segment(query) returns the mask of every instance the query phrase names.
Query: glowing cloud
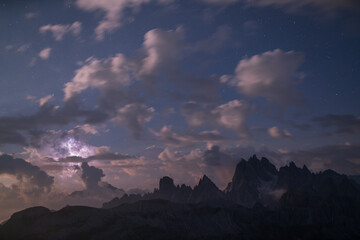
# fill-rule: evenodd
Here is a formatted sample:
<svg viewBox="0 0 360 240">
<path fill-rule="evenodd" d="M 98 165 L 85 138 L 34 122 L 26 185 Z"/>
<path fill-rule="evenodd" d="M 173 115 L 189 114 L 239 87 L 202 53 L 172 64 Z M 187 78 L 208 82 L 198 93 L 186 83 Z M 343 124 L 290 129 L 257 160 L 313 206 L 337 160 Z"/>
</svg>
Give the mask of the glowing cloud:
<svg viewBox="0 0 360 240">
<path fill-rule="evenodd" d="M 75 156 L 85 158 L 95 154 L 95 150 L 90 146 L 80 141 L 75 139 L 72 137 L 68 137 L 62 141 L 60 145 L 62 150 L 63 149 L 64 149 L 67 156 L 62 156 L 64 157 L 71 156 Z"/>
</svg>

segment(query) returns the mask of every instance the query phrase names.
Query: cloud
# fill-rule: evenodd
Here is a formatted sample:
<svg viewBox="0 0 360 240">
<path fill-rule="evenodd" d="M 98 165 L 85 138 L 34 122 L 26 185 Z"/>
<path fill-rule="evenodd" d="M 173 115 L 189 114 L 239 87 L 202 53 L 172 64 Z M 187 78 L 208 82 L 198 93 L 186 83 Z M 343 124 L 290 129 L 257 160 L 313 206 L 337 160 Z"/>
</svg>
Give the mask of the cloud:
<svg viewBox="0 0 360 240">
<path fill-rule="evenodd" d="M 85 185 L 85 189 L 80 191 L 74 191 L 63 200 L 70 204 L 82 204 L 86 203 L 87 206 L 91 206 L 100 207 L 102 203 L 110 200 L 116 197 L 121 197 L 125 193 L 124 190 L 117 188 L 106 182 L 101 181 L 102 178 L 105 177 L 103 170 L 94 166 L 89 166 L 87 162 L 83 162 L 81 165 L 81 179 Z"/>
<path fill-rule="evenodd" d="M 42 59 L 45 60 L 49 58 L 51 53 L 51 48 L 47 47 L 49 48 L 45 48 L 39 52 L 38 56 Z"/>
<path fill-rule="evenodd" d="M 232 149 L 221 149 L 216 144 L 209 149 L 203 152 L 201 159 L 203 164 L 206 166 L 205 168 L 208 175 L 212 176 L 212 179 L 220 186 L 224 188 L 231 180 L 234 174 L 236 165 L 240 160 L 242 158 L 246 158 L 252 154 L 254 154 L 254 148 L 237 148 L 236 154 L 232 153 Z"/>
<path fill-rule="evenodd" d="M 36 18 L 39 14 L 35 12 L 29 12 L 24 15 L 25 19 L 31 19 Z"/>
<path fill-rule="evenodd" d="M 296 71 L 304 60 L 304 55 L 293 51 L 285 52 L 279 49 L 275 49 L 274 51 L 270 51 L 241 60 L 236 67 L 234 76 L 230 83 L 232 85 L 237 87 L 239 92 L 250 97 L 263 97 L 267 99 L 271 102 L 276 103 L 280 105 L 284 105 L 301 101 L 301 97 L 296 88 L 298 82 L 294 81 L 296 79 L 301 79 L 302 75 Z"/>
<path fill-rule="evenodd" d="M 121 27 L 124 21 L 126 21 L 124 14 L 127 10 L 138 11 L 144 3 L 156 2 L 163 5 L 167 5 L 172 3 L 176 0 L 121 0 L 117 1 L 111 0 L 104 0 L 100 1 L 92 0 L 76 0 L 76 6 L 81 9 L 89 12 L 98 11 L 100 10 L 106 14 L 95 29 L 96 39 L 100 41 L 104 39 L 106 33 L 111 33 L 115 30 Z"/>
<path fill-rule="evenodd" d="M 165 75 L 169 81 L 168 82 L 175 85 L 178 91 L 170 94 L 175 98 L 202 101 L 216 101 L 217 91 L 219 85 L 219 81 L 217 76 L 204 77 L 190 76 L 180 68 L 178 62 L 186 57 L 191 53 L 198 52 L 214 53 L 222 47 L 227 42 L 230 37 L 231 32 L 231 28 L 227 26 L 220 26 L 209 38 L 200 40 L 191 44 L 185 40 L 185 31 L 183 27 L 179 27 L 174 30 L 155 29 L 148 31 L 145 35 L 142 50 L 144 54 L 140 61 L 136 61 L 136 76 L 145 81 L 153 80 L 161 74 Z"/>
<path fill-rule="evenodd" d="M 243 2 L 246 6 L 265 7 L 271 6 L 269 7 L 279 8 L 283 9 L 288 12 L 299 12 L 303 11 L 308 7 L 318 10 L 320 12 L 327 14 L 333 14 L 341 10 L 349 10 L 358 9 L 359 5 L 358 1 L 354 0 L 334 0 L 330 1 L 326 0 L 305 0 L 301 1 L 295 0 L 201 0 L 201 1 L 209 4 L 220 5 L 224 5 Z"/>
<path fill-rule="evenodd" d="M 57 24 L 53 25 L 50 24 L 42 26 L 39 28 L 40 33 L 45 34 L 48 32 L 51 32 L 53 36 L 56 41 L 61 41 L 66 34 L 71 33 L 75 36 L 78 36 L 80 33 L 82 29 L 82 23 L 78 21 L 75 21 L 74 23 L 66 25 Z"/>
<path fill-rule="evenodd" d="M 334 134 L 355 134 L 359 132 L 360 132 L 360 116 L 350 115 L 351 114 L 345 115 L 328 114 L 328 115 L 313 118 L 313 121 L 317 123 L 322 127 L 326 129 L 334 130 Z"/>
<path fill-rule="evenodd" d="M 222 136 L 221 136 L 219 132 L 215 130 L 213 131 L 203 131 L 199 133 L 178 134 L 172 131 L 171 126 L 163 126 L 160 131 L 151 130 L 151 131 L 155 136 L 159 137 L 161 141 L 165 144 L 169 146 L 178 147 L 190 147 L 195 146 L 196 143 L 201 142 L 209 143 L 213 144 L 225 141 L 228 139 Z"/>
<path fill-rule="evenodd" d="M 20 133 L 11 129 L 6 129 L 6 125 L 4 129 L 2 126 L 1 130 L 0 141 L 0 145 L 7 144 L 11 144 L 26 145 L 26 138 Z"/>
<path fill-rule="evenodd" d="M 23 145 L 27 144 L 26 136 L 30 131 L 39 127 L 63 126 L 73 123 L 81 125 L 103 123 L 110 119 L 130 129 L 135 137 L 139 137 L 145 123 L 151 119 L 153 108 L 143 107 L 145 100 L 139 96 L 139 88 L 144 88 L 143 82 L 147 82 L 149 76 L 168 71 L 168 82 L 175 85 L 174 92 L 166 96 L 173 99 L 192 100 L 204 103 L 217 101 L 219 81 L 217 76 L 205 77 L 192 77 L 182 73 L 178 75 L 174 74 L 173 68 L 182 57 L 183 53 L 191 50 L 190 44 L 184 42 L 184 32 L 182 27 L 168 31 L 160 29 L 154 29 L 145 34 L 144 42 L 140 50 L 141 54 L 132 58 L 128 58 L 121 54 L 104 59 L 88 58 L 82 66 L 76 71 L 72 81 L 66 83 L 64 87 L 64 107 L 49 105 L 50 95 L 38 100 L 40 105 L 38 112 L 29 116 L 5 117 L 0 118 L 0 129 L 5 129 L 6 139 L 0 136 L 0 143 L 15 143 Z M 100 91 L 95 109 L 88 110 L 78 102 L 78 97 L 81 93 L 90 88 L 94 88 Z M 45 58 L 49 57 L 51 52 L 49 47 L 40 52 L 39 56 Z M 228 30 L 220 30 L 225 28 L 221 28 L 214 35 Z M 159 89 L 157 94 L 167 94 Z M 129 111 L 129 116 L 124 115 L 125 111 Z M 135 117 L 135 111 L 140 115 Z"/>
<path fill-rule="evenodd" d="M 149 81 L 154 87 L 155 79 L 160 76 L 165 76 L 168 84 L 175 86 L 172 91 L 167 90 L 168 97 L 177 100 L 208 102 L 206 103 L 218 101 L 218 89 L 220 85 L 219 76 L 213 75 L 206 77 L 196 76 L 187 73 L 187 70 L 184 70 L 179 62 L 187 57 L 192 53 L 199 52 L 203 52 L 212 54 L 218 51 L 230 39 L 231 29 L 227 26 L 220 26 L 209 38 L 200 40 L 192 43 L 186 41 L 185 31 L 183 27 L 179 27 L 174 30 L 155 29 L 148 31 L 145 35 L 142 50 L 144 54 L 141 60 L 136 62 L 136 76 L 140 79 L 149 84 Z"/>
<path fill-rule="evenodd" d="M 71 82 L 66 83 L 64 90 L 65 95 L 64 100 L 67 101 L 85 91 L 86 89 L 93 88 L 99 89 L 101 93 L 99 105 L 104 109 L 112 111 L 125 104 L 137 102 L 144 102 L 139 100 L 138 94 L 129 90 L 132 86 L 143 87 L 147 89 L 157 90 L 158 76 L 164 74 L 170 84 L 176 85 L 175 92 L 167 93 L 169 98 L 169 96 L 178 100 L 182 99 L 206 102 L 213 102 L 217 100 L 219 81 L 218 76 L 202 77 L 187 76 L 179 67 L 178 61 L 190 52 L 201 51 L 207 49 L 218 49 L 225 37 L 216 37 L 231 30 L 227 27 L 223 26 L 218 29 L 214 36 L 207 40 L 202 40 L 198 43 L 207 42 L 206 47 L 196 44 L 190 44 L 185 42 L 185 34 L 183 28 L 179 27 L 174 30 L 152 29 L 145 34 L 142 46 L 135 57 L 126 57 L 120 53 L 112 57 L 104 59 L 98 59 L 91 57 L 86 60 L 84 65 L 77 70 L 74 77 Z M 158 94 L 165 94 L 162 91 Z"/>
<path fill-rule="evenodd" d="M 95 148 L 85 142 L 86 137 L 86 133 L 79 129 L 80 128 L 76 128 L 68 131 L 55 130 L 51 130 L 40 132 L 32 132 L 31 137 L 29 143 L 30 147 L 35 148 L 37 153 L 42 157 L 54 158 L 57 162 L 64 158 L 72 156 L 73 157 L 79 157 L 86 158 L 95 154 Z"/>
<path fill-rule="evenodd" d="M 52 159 L 48 159 L 49 161 L 56 162 L 71 162 L 75 163 L 80 162 L 101 161 L 119 161 L 124 160 L 135 159 L 137 158 L 132 156 L 111 152 L 109 147 L 105 146 L 100 146 L 102 147 L 92 147 L 93 150 L 90 155 L 80 156 L 71 156 L 69 155 L 64 157 L 57 160 Z"/>
<path fill-rule="evenodd" d="M 218 117 L 216 120 L 217 124 L 226 128 L 233 130 L 237 132 L 244 137 L 249 136 L 248 128 L 246 123 L 246 119 L 248 115 L 252 110 L 252 105 L 244 101 L 240 100 L 234 100 L 217 107 L 211 113 Z"/>
<path fill-rule="evenodd" d="M 214 107 L 205 107 L 195 102 L 188 102 L 182 105 L 181 109 L 182 113 L 185 117 L 189 125 L 195 127 L 203 125 L 207 123 L 211 125 L 216 126 L 235 131 L 242 137 L 247 137 L 250 135 L 246 121 L 247 116 L 253 111 L 254 107 L 251 103 L 243 100 L 233 100 L 221 105 Z"/>
<path fill-rule="evenodd" d="M 18 53 L 22 53 L 27 51 L 31 45 L 32 44 L 27 43 L 29 44 L 24 44 L 17 48 L 16 52 Z"/>
<path fill-rule="evenodd" d="M 292 136 L 290 132 L 287 130 L 286 129 L 282 130 L 280 129 L 276 126 L 272 127 L 268 129 L 268 133 L 271 137 L 279 139 L 288 138 Z"/>
<path fill-rule="evenodd" d="M 40 98 L 37 99 L 37 97 L 29 95 L 27 95 L 26 99 L 31 101 L 33 102 L 37 102 L 39 105 L 41 107 L 48 103 L 54 96 L 55 95 L 51 94 L 44 97 Z"/>
<path fill-rule="evenodd" d="M 202 150 L 196 149 L 189 152 L 175 151 L 169 148 L 165 148 L 159 155 L 158 158 L 161 160 L 162 164 L 160 168 L 167 174 L 176 179 L 182 179 L 181 183 L 189 185 L 195 185 L 203 174 L 201 163 Z"/>
<path fill-rule="evenodd" d="M 256 149 L 249 147 L 226 148 L 222 149 L 218 146 L 214 145 L 208 150 L 195 149 L 189 152 L 175 150 L 171 148 L 166 148 L 160 153 L 158 157 L 161 161 L 162 164 L 160 168 L 165 171 L 166 174 L 186 184 L 193 186 L 198 183 L 199 179 L 205 174 L 211 178 L 218 187 L 225 188 L 232 178 L 235 170 L 236 165 L 240 160 L 242 158 L 247 158 L 253 155 Z"/>
<path fill-rule="evenodd" d="M 0 156 L 0 174 L 7 174 L 15 176 L 18 182 L 19 187 L 21 187 L 23 192 L 29 195 L 35 196 L 39 194 L 51 191 L 52 186 L 54 182 L 53 177 L 47 175 L 47 173 L 43 171 L 38 167 L 31 164 L 20 158 L 14 158 L 11 156 L 4 154 Z"/>
<path fill-rule="evenodd" d="M 100 88 L 105 90 L 115 88 L 120 88 L 123 86 L 129 85 L 131 81 L 130 74 L 131 66 L 128 62 L 126 58 L 121 54 L 117 54 L 116 56 L 107 59 L 99 60 L 95 58 L 91 57 L 86 60 L 86 64 L 76 71 L 75 75 L 71 82 L 65 83 L 64 94 L 65 92 L 64 102 L 69 100 L 76 95 L 89 88 Z"/>
<path fill-rule="evenodd" d="M 29 144 L 28 138 L 32 136 L 36 131 L 34 132 L 35 129 L 39 129 L 41 127 L 60 126 L 64 126 L 70 123 L 75 123 L 80 122 L 80 120 L 86 124 L 93 124 L 102 123 L 110 117 L 105 113 L 98 110 L 84 110 L 74 101 L 69 101 L 62 107 L 55 106 L 48 104 L 41 106 L 37 112 L 31 115 L 27 116 L 5 117 L 0 117 L 0 130 L 2 133 L 0 136 L 0 144 L 17 144 L 25 146 Z"/>
<path fill-rule="evenodd" d="M 96 126 L 89 124 L 84 124 L 82 125 L 78 125 L 73 129 L 78 130 L 78 129 L 86 133 L 92 134 L 95 135 L 99 133 L 99 132 Z"/>
<path fill-rule="evenodd" d="M 100 153 L 84 158 L 86 157 L 76 156 L 70 156 L 63 158 L 62 158 L 57 161 L 66 162 L 81 162 L 100 161 L 116 161 L 129 159 L 133 159 L 136 158 L 128 155 L 119 154 L 119 153 L 106 152 L 104 153 Z"/>
<path fill-rule="evenodd" d="M 81 179 L 83 180 L 85 184 L 87 189 L 91 189 L 96 188 L 100 185 L 97 184 L 100 182 L 101 178 L 105 176 L 102 170 L 93 166 L 89 166 L 88 163 L 84 162 L 81 164 L 82 172 Z"/>
<path fill-rule="evenodd" d="M 139 8 L 142 4 L 150 2 L 150 0 L 130 0 L 122 1 L 104 0 L 100 1 L 94 0 L 77 0 L 76 5 L 81 9 L 90 12 L 100 10 L 105 12 L 105 16 L 100 22 L 98 26 L 96 27 L 95 32 L 97 40 L 103 40 L 106 33 L 111 33 L 122 25 L 121 20 L 123 20 L 123 14 L 124 10 L 129 9 L 135 10 L 135 9 Z"/>
<path fill-rule="evenodd" d="M 0 156 L 0 221 L 3 221 L 16 211 L 18 211 L 31 206 L 44 204 L 46 200 L 53 188 L 54 184 L 54 178 L 36 166 L 35 166 L 21 158 L 15 158 L 11 156 L 4 154 Z"/>
<path fill-rule="evenodd" d="M 8 51 L 11 51 L 9 50 L 13 49 L 14 46 L 10 44 L 9 44 L 7 45 L 6 45 L 4 49 Z"/>
<path fill-rule="evenodd" d="M 141 67 L 138 72 L 138 76 L 142 77 L 151 76 L 158 74 L 160 67 L 168 66 L 169 67 L 174 64 L 176 60 L 180 59 L 184 45 L 184 41 L 185 35 L 184 31 L 182 27 L 178 27 L 175 31 L 171 30 L 166 31 L 161 29 L 155 29 L 148 31 L 145 35 L 143 45 L 143 49 L 146 53 L 146 57 L 142 61 Z"/>
<path fill-rule="evenodd" d="M 143 127 L 145 123 L 150 121 L 155 110 L 151 107 L 148 108 L 146 105 L 142 104 L 132 103 L 134 104 L 128 104 L 123 107 L 119 108 L 116 115 L 112 120 L 113 121 L 120 124 L 124 126 L 131 131 L 134 138 L 139 139 L 143 131 Z"/>
<path fill-rule="evenodd" d="M 52 94 L 50 95 L 48 95 L 42 98 L 40 98 L 37 102 L 39 103 L 40 107 L 44 105 L 53 98 L 54 95 Z"/>
</svg>

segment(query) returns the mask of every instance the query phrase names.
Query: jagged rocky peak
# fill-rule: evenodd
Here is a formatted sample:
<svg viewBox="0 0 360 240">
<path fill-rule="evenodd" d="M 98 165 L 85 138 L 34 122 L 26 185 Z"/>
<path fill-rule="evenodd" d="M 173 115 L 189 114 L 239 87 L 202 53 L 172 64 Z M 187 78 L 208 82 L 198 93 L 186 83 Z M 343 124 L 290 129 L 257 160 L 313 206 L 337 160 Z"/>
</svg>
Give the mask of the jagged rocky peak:
<svg viewBox="0 0 360 240">
<path fill-rule="evenodd" d="M 196 186 L 195 186 L 194 190 L 197 189 L 197 190 L 200 189 L 205 189 L 209 191 L 210 190 L 220 191 L 213 181 L 208 177 L 206 176 L 208 175 L 203 175 L 203 176 L 199 181 L 198 185 Z"/>
<path fill-rule="evenodd" d="M 302 168 L 296 166 L 296 164 L 292 161 L 291 161 L 288 166 L 284 166 L 279 169 L 279 173 L 282 172 L 288 172 L 293 174 L 297 174 L 306 175 L 311 174 L 311 173 L 308 168 L 304 164 Z"/>
<path fill-rule="evenodd" d="M 278 172 L 276 168 L 268 159 L 264 158 L 264 157 L 259 160 L 256 155 L 251 156 L 248 161 L 241 159 L 241 161 L 237 164 L 234 176 L 232 180 L 232 184 L 229 184 L 233 187 L 235 187 L 240 184 L 240 185 L 244 184 L 245 181 L 257 181 L 261 180 L 268 181 L 272 180 L 274 176 L 276 176 Z"/>
<path fill-rule="evenodd" d="M 159 189 L 160 193 L 166 193 L 171 192 L 177 187 L 175 187 L 173 179 L 167 176 L 165 176 L 161 178 L 159 182 Z"/>
<path fill-rule="evenodd" d="M 220 190 L 218 188 L 212 181 L 210 178 L 205 175 L 199 180 L 199 181 L 198 185 L 194 187 L 194 189 L 189 200 L 191 202 L 200 202 L 212 199 L 220 199 L 224 197 L 224 193 Z"/>
<path fill-rule="evenodd" d="M 234 176 L 231 183 L 229 183 L 225 191 L 229 199 L 233 201 L 241 204 L 245 206 L 252 207 L 256 202 L 263 201 L 264 204 L 268 202 L 265 198 L 274 187 L 273 187 L 276 182 L 278 172 L 276 168 L 268 159 L 264 158 L 259 159 L 255 154 L 247 161 L 243 159 L 237 164 Z"/>
<path fill-rule="evenodd" d="M 181 189 L 179 190 L 186 191 L 190 191 L 193 189 L 191 187 L 184 184 L 181 184 L 180 188 L 178 184 L 178 187 Z"/>
<path fill-rule="evenodd" d="M 197 185 L 200 185 L 205 184 L 203 185 L 207 184 L 205 185 L 210 184 L 215 185 L 211 180 L 211 179 L 206 176 L 208 175 L 203 175 L 203 177 L 199 180 L 199 184 Z"/>
<path fill-rule="evenodd" d="M 303 172 L 311 174 L 310 170 L 309 170 L 305 164 L 304 164 L 302 169 L 303 171 Z"/>
<path fill-rule="evenodd" d="M 280 187 L 289 189 L 290 188 L 294 188 L 304 184 L 311 181 L 312 175 L 308 168 L 304 165 L 303 168 L 297 167 L 295 163 L 294 162 L 290 162 L 288 166 L 284 166 L 279 169 L 278 180 L 278 181 L 277 185 Z"/>
<path fill-rule="evenodd" d="M 275 175 L 277 175 L 278 172 L 276 168 L 267 158 L 263 157 L 262 156 L 260 163 L 263 169 L 267 170 L 270 174 Z"/>
<path fill-rule="evenodd" d="M 255 166 L 261 163 L 260 162 L 260 161 L 257 157 L 255 153 L 253 156 L 252 156 L 248 159 L 248 163 L 249 163 Z"/>
</svg>

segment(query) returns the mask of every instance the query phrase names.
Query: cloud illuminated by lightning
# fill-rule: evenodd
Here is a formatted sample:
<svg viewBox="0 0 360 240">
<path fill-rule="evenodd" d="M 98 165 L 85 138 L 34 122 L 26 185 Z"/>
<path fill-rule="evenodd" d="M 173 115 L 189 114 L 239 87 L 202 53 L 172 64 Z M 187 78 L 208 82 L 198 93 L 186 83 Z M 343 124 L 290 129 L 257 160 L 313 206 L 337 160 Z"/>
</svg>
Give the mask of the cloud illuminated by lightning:
<svg viewBox="0 0 360 240">
<path fill-rule="evenodd" d="M 95 152 L 94 148 L 72 137 L 66 137 L 60 144 L 60 149 L 66 150 L 61 152 L 66 153 L 61 157 L 75 156 L 79 157 L 86 158 L 90 156 L 95 154 Z"/>
</svg>

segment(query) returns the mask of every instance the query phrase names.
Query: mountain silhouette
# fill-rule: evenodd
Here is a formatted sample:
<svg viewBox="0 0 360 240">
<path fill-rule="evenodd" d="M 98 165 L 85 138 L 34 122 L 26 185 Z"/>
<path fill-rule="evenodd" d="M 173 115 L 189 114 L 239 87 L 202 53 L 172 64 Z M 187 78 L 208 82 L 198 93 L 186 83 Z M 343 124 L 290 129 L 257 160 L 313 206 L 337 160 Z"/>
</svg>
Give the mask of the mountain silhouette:
<svg viewBox="0 0 360 240">
<path fill-rule="evenodd" d="M 293 162 L 278 169 L 266 158 L 259 159 L 254 155 L 248 160 L 241 159 L 237 165 L 232 180 L 222 192 L 205 174 L 194 188 L 184 185 L 175 185 L 173 179 L 167 176 L 160 179 L 158 188 L 151 193 L 143 194 L 127 194 L 103 204 L 101 209 L 88 207 L 68 206 L 56 212 L 43 207 L 30 208 L 13 214 L 9 220 L 0 227 L 0 239 L 142 239 L 360 239 L 360 186 L 350 177 L 328 170 L 313 174 L 306 166 L 298 167 Z"/>
</svg>

